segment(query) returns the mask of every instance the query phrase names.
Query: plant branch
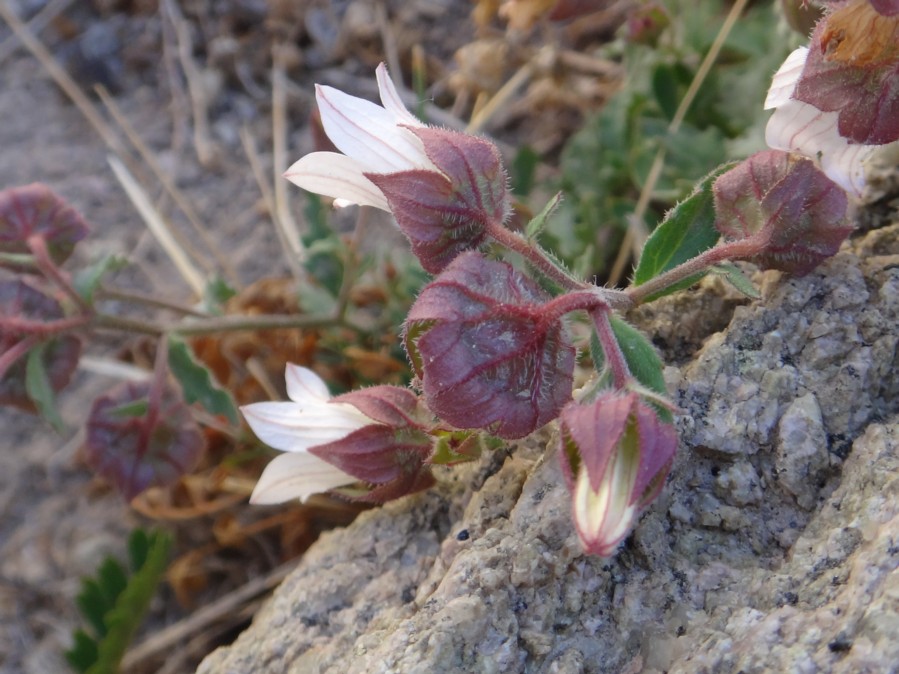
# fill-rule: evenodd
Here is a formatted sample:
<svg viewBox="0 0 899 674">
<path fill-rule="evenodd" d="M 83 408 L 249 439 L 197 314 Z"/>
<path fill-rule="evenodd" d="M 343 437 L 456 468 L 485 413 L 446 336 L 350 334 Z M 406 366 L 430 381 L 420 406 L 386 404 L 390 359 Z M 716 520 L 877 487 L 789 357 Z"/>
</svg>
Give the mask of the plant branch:
<svg viewBox="0 0 899 674">
<path fill-rule="evenodd" d="M 596 329 L 596 333 L 612 375 L 614 384 L 617 389 L 624 389 L 632 378 L 626 361 L 611 326 L 608 308 L 600 307 L 589 312 Z"/>
<path fill-rule="evenodd" d="M 730 259 L 744 259 L 758 253 L 765 245 L 754 237 L 750 237 L 745 239 L 722 243 L 712 248 L 666 272 L 638 286 L 631 286 L 625 291 L 635 306 L 642 303 L 649 297 L 682 280 L 705 270 L 714 265 Z"/>
<path fill-rule="evenodd" d="M 122 301 L 131 304 L 139 304 L 148 306 L 177 312 L 184 315 L 199 317 L 205 317 L 207 314 L 182 304 L 173 302 L 141 293 L 108 288 L 103 287 L 97 290 L 95 294 L 98 299 Z"/>
<path fill-rule="evenodd" d="M 567 290 L 582 290 L 593 286 L 578 280 L 563 270 L 559 266 L 546 256 L 544 252 L 520 235 L 508 229 L 501 224 L 490 222 L 487 227 L 487 233 L 494 241 L 519 254 L 531 263 L 543 274 Z"/>
<path fill-rule="evenodd" d="M 83 312 L 89 313 L 93 310 L 75 289 L 66 275 L 51 258 L 44 237 L 38 233 L 28 237 L 27 244 L 34 258 L 35 264 L 41 272 L 67 294 Z"/>
</svg>

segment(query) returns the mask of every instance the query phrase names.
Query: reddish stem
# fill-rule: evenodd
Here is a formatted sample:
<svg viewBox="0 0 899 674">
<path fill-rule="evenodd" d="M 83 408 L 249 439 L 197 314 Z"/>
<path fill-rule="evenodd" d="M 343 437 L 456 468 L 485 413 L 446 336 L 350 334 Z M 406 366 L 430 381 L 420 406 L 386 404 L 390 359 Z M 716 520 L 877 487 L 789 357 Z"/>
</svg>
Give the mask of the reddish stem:
<svg viewBox="0 0 899 674">
<path fill-rule="evenodd" d="M 71 317 L 49 321 L 35 321 L 13 317 L 0 320 L 0 325 L 4 332 L 26 335 L 34 335 L 40 338 L 44 338 L 83 327 L 91 323 L 91 316 L 79 315 Z"/>
<path fill-rule="evenodd" d="M 498 223 L 490 222 L 487 226 L 487 234 L 494 240 L 525 258 L 546 276 L 567 290 L 582 290 L 590 285 L 579 281 L 562 270 L 552 261 L 545 256 L 542 252 L 523 237 Z"/>
<path fill-rule="evenodd" d="M 610 310 L 606 307 L 599 307 L 589 312 L 595 326 L 597 336 L 612 374 L 615 387 L 619 389 L 624 389 L 632 378 L 629 368 L 611 326 L 610 317 Z"/>
<path fill-rule="evenodd" d="M 27 238 L 27 245 L 34 256 L 36 265 L 41 272 L 63 290 L 83 312 L 90 312 L 91 308 L 72 286 L 68 277 L 55 263 L 49 253 L 44 237 L 38 233 Z"/>
<path fill-rule="evenodd" d="M 12 346 L 0 354 L 0 381 L 4 377 L 9 369 L 22 357 L 26 354 L 41 341 L 39 336 L 32 334 L 19 341 Z"/>
<path fill-rule="evenodd" d="M 760 253 L 764 248 L 766 242 L 755 236 L 744 239 L 722 243 L 668 271 L 638 286 L 631 286 L 625 292 L 635 306 L 642 303 L 649 297 L 680 281 L 723 261 L 733 259 L 744 259 Z"/>
</svg>

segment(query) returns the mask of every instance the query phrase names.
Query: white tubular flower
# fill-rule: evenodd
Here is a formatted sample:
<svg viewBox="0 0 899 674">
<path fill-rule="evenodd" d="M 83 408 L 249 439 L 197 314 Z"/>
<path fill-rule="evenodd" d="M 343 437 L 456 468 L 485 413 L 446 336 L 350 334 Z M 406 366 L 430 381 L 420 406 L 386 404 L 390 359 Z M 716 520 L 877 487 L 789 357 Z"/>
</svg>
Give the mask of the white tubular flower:
<svg viewBox="0 0 899 674">
<path fill-rule="evenodd" d="M 809 50 L 803 47 L 792 52 L 774 76 L 764 105 L 765 109 L 776 108 L 766 127 L 766 143 L 772 148 L 798 153 L 815 161 L 827 176 L 845 190 L 857 198 L 861 197 L 866 184 L 866 165 L 872 156 L 881 146 L 852 143 L 838 132 L 839 112 L 824 112 L 813 105 L 791 98 L 804 69 Z"/>
<path fill-rule="evenodd" d="M 288 364 L 286 370 L 287 393 L 292 402 L 264 402 L 243 406 L 241 410 L 255 434 L 266 444 L 287 453 L 277 457 L 266 466 L 250 498 L 250 502 L 256 504 L 275 504 L 297 498 L 304 502 L 310 495 L 356 482 L 355 478 L 310 453 L 309 448 L 339 440 L 361 428 L 377 423 L 350 404 L 330 402 L 330 394 L 325 383 L 312 371 L 306 368 Z"/>
<path fill-rule="evenodd" d="M 287 179 L 304 189 L 336 199 L 336 205 L 358 204 L 372 206 L 386 211 L 390 210 L 387 200 L 380 190 L 363 173 L 384 174 L 420 169 L 439 171 L 425 152 L 422 142 L 409 128 L 426 126 L 412 115 L 404 106 L 383 62 L 376 72 L 382 107 L 327 86 L 316 85 L 316 97 L 324 129 L 330 140 L 343 154 L 328 152 L 315 152 L 303 157 L 292 165 L 284 174 Z"/>
</svg>

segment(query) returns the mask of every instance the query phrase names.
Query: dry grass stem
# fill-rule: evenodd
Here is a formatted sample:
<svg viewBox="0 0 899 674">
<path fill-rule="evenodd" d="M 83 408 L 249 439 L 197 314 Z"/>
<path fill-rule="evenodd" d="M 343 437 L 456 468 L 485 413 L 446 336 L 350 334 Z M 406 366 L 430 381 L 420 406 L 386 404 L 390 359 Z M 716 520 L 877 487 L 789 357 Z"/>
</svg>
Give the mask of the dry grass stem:
<svg viewBox="0 0 899 674">
<path fill-rule="evenodd" d="M 281 231 L 281 238 L 288 248 L 288 254 L 300 264 L 305 260 L 305 251 L 296 222 L 290 210 L 287 190 L 288 184 L 282 177 L 288 168 L 287 151 L 287 107 L 286 76 L 282 49 L 277 46 L 273 50 L 272 85 L 273 163 L 275 209 L 272 214 L 275 224 Z M 304 275 L 299 276 L 296 276 L 299 281 Z"/>
<path fill-rule="evenodd" d="M 199 163 L 205 168 L 214 168 L 220 159 L 221 152 L 211 136 L 209 127 L 208 112 L 209 103 L 201 71 L 193 59 L 193 43 L 190 33 L 190 29 L 175 0 L 163 0 L 162 4 L 175 30 L 179 61 L 187 81 L 188 91 L 190 97 L 193 120 L 193 137 Z"/>
<path fill-rule="evenodd" d="M 179 189 L 170 176 L 161 166 L 155 154 L 144 142 L 105 88 L 96 87 L 97 93 L 109 113 L 142 159 L 190 223 L 195 231 L 209 251 L 230 283 L 240 290 L 240 285 L 236 271 L 216 244 L 214 239 L 200 219 L 186 195 Z M 195 251 L 191 250 L 192 256 L 208 272 L 212 272 L 212 266 L 200 258 Z"/>
<path fill-rule="evenodd" d="M 250 581 L 216 601 L 196 611 L 186 618 L 154 634 L 128 652 L 123 659 L 121 667 L 123 671 L 127 671 L 148 659 L 153 658 L 177 645 L 186 639 L 211 629 L 216 623 L 227 621 L 247 603 L 277 586 L 296 566 L 296 560 L 278 566 L 265 576 Z"/>
<path fill-rule="evenodd" d="M 299 283 L 304 280 L 305 275 L 298 256 L 294 254 L 290 243 L 286 236 L 285 228 L 279 223 L 278 210 L 273 190 L 264 170 L 255 141 L 248 127 L 241 127 L 240 136 L 241 142 L 250 164 L 252 172 L 262 195 L 263 200 L 273 222 L 286 259 L 295 280 Z"/>
<path fill-rule="evenodd" d="M 52 0 L 25 24 L 27 31 L 32 35 L 36 36 L 51 22 L 73 4 L 74 0 Z M 3 41 L 0 45 L 0 64 L 15 52 L 20 45 L 20 37 L 15 33 Z"/>
<path fill-rule="evenodd" d="M 169 257 L 184 280 L 199 298 L 203 295 L 205 288 L 205 276 L 200 270 L 196 268 L 184 249 L 175 238 L 174 233 L 154 206 L 146 193 L 120 159 L 113 155 L 109 155 L 108 161 L 117 179 L 141 216 L 148 228 Z"/>
<path fill-rule="evenodd" d="M 53 56 L 34 35 L 30 32 L 13 11 L 10 4 L 3 0 L 0 4 L 0 15 L 10 27 L 15 36 L 40 63 L 54 81 L 72 101 L 85 118 L 97 132 L 109 148 L 119 154 L 123 154 L 120 140 L 79 86 L 59 64 Z"/>
</svg>

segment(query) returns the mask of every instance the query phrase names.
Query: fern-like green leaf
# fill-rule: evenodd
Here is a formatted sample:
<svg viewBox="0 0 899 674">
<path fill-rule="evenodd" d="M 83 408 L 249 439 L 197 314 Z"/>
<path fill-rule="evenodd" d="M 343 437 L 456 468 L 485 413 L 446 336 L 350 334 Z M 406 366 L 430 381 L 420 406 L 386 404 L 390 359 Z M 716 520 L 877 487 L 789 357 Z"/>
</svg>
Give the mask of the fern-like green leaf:
<svg viewBox="0 0 899 674">
<path fill-rule="evenodd" d="M 128 583 L 115 605 L 105 618 L 108 634 L 98 643 L 98 660 L 85 674 L 114 674 L 118 671 L 120 663 L 146 612 L 166 569 L 171 538 L 163 533 L 155 533 L 152 537 L 145 564 L 129 578 Z"/>
<path fill-rule="evenodd" d="M 120 663 L 146 612 L 166 569 L 171 540 L 168 535 L 157 532 L 149 534 L 137 529 L 130 537 L 128 543 L 129 558 L 132 574 L 128 576 L 123 566 L 113 558 L 106 558 L 98 570 L 96 578 L 85 578 L 76 602 L 95 635 L 80 629 L 74 633 L 74 644 L 65 654 L 67 661 L 78 674 L 117 674 Z"/>
</svg>

